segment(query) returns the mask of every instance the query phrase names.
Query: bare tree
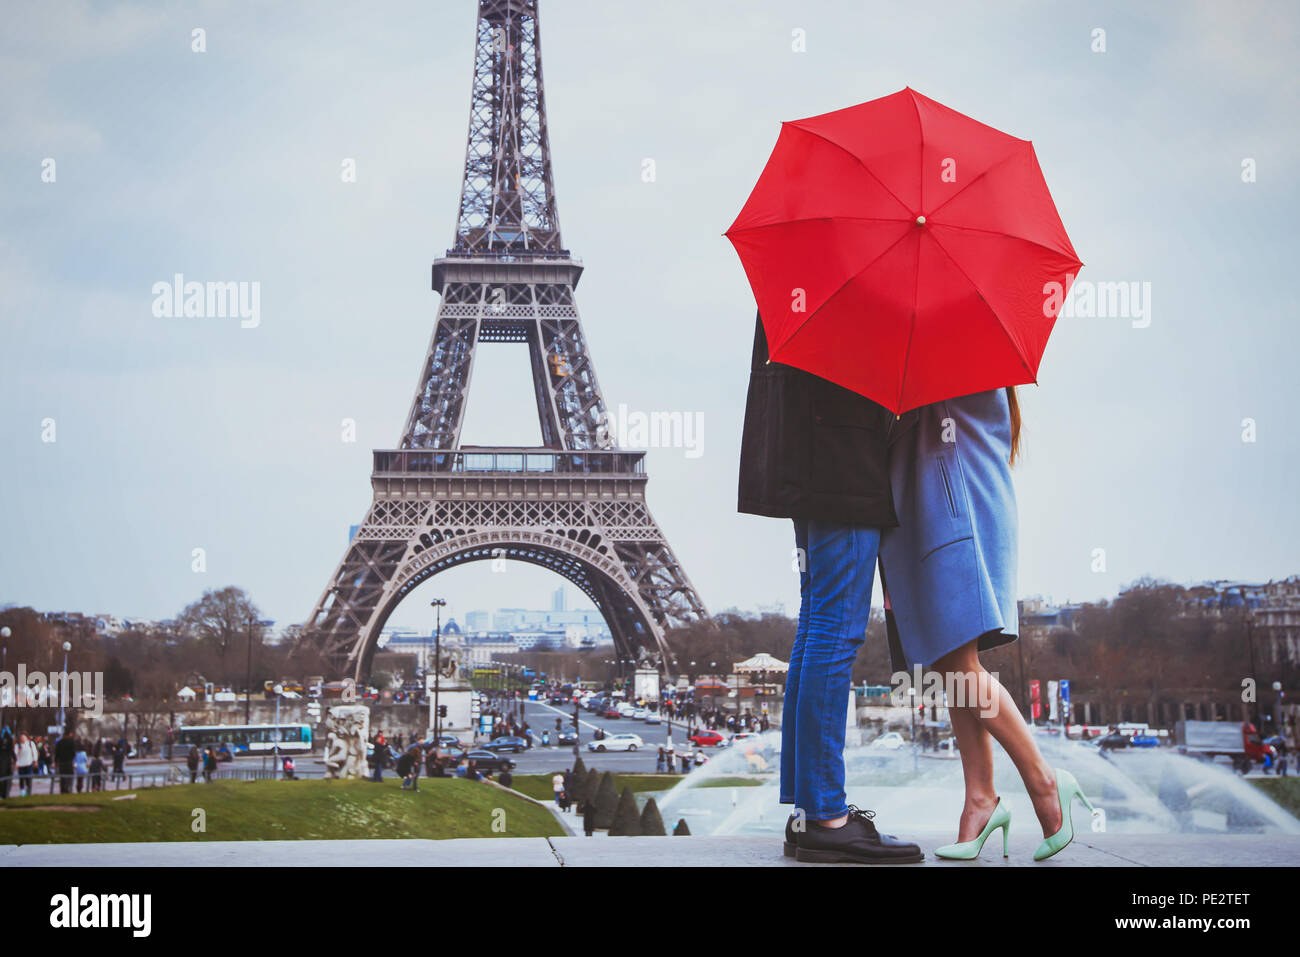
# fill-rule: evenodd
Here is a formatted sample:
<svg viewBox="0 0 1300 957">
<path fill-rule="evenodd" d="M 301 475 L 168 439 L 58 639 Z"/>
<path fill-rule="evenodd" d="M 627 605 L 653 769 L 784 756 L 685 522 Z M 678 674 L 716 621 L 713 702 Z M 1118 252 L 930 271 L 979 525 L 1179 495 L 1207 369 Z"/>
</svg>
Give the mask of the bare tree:
<svg viewBox="0 0 1300 957">
<path fill-rule="evenodd" d="M 183 632 L 215 650 L 218 656 L 223 658 L 239 638 L 247 636 L 250 619 L 255 622 L 260 618 L 260 611 L 243 590 L 235 586 L 228 586 L 223 589 L 206 591 L 200 599 L 187 606 L 178 617 L 178 625 Z"/>
</svg>

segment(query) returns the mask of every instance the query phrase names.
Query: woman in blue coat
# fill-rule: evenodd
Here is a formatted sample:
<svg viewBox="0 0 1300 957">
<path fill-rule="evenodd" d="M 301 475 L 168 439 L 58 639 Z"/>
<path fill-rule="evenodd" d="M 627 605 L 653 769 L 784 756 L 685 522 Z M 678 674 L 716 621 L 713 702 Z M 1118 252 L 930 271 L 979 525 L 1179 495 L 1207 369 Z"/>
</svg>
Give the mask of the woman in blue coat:
<svg viewBox="0 0 1300 957">
<path fill-rule="evenodd" d="M 890 447 L 890 480 L 899 526 L 882 531 L 880 557 L 887 602 L 897 628 L 890 638 L 895 665 L 913 674 L 918 666 L 942 674 L 949 697 L 949 713 L 963 764 L 965 799 L 956 843 L 936 849 L 939 857 L 966 859 L 977 857 L 986 837 L 1002 828 L 1005 856 L 1011 815 L 994 789 L 992 747 L 994 739 L 1005 749 L 1023 778 L 1045 837 L 1034 858 L 1041 861 L 1063 849 L 1073 837 L 1069 808 L 1076 794 L 1091 808 L 1070 772 L 1052 768 L 1042 756 L 1010 695 L 980 664 L 978 651 L 1014 641 L 1017 636 L 1017 513 L 1010 467 L 1018 452 L 1020 417 L 1014 387 L 953 398 L 923 407 Z"/>
</svg>

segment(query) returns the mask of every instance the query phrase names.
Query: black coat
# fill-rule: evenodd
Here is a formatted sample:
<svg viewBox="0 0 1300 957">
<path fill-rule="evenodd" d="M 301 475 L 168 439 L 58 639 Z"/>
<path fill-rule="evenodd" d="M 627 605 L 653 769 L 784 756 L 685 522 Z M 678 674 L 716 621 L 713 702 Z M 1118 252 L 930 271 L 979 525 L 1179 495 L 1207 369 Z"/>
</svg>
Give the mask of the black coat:
<svg viewBox="0 0 1300 957">
<path fill-rule="evenodd" d="M 877 527 L 897 527 L 890 485 L 888 450 L 891 432 L 897 432 L 898 417 L 873 401 L 819 377 L 787 365 L 768 361 L 767 343 L 761 319 L 756 326 L 741 447 L 738 504 L 739 512 L 773 517 L 811 519 Z"/>
</svg>

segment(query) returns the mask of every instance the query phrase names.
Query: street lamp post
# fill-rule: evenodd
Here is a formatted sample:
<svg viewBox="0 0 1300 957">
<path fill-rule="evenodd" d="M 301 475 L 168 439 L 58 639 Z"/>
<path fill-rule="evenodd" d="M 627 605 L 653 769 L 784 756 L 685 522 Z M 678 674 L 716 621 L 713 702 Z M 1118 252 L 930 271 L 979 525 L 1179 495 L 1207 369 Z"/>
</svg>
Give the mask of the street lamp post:
<svg viewBox="0 0 1300 957">
<path fill-rule="evenodd" d="M 255 621 L 251 611 L 247 618 L 248 636 L 246 670 L 245 713 L 245 724 L 249 725 L 251 721 L 251 659 L 253 640 L 253 628 Z"/>
<path fill-rule="evenodd" d="M 575 763 L 580 757 L 580 731 L 579 704 L 575 698 L 574 705 L 573 721 L 574 731 L 574 749 Z"/>
<path fill-rule="evenodd" d="M 441 716 L 439 699 L 441 667 L 440 648 L 440 618 L 441 608 L 447 605 L 446 599 L 436 598 L 430 602 L 431 607 L 435 608 L 436 619 L 435 644 L 434 715 L 435 747 L 441 747 Z"/>
<path fill-rule="evenodd" d="M 908 688 L 909 700 L 909 708 L 911 715 L 911 745 L 913 757 L 914 769 L 915 773 L 918 769 L 918 763 L 916 733 L 916 713 L 917 709 L 916 700 L 916 692 L 915 688 Z"/>
<path fill-rule="evenodd" d="M 7 642 L 13 633 L 7 625 L 0 628 L 0 656 L 0 672 L 7 672 Z M 3 728 L 3 716 L 4 704 L 2 699 L 0 699 L 0 728 Z"/>
<path fill-rule="evenodd" d="M 281 733 L 280 726 L 280 703 L 283 686 L 277 682 L 273 688 L 276 700 L 276 708 L 275 725 L 273 745 L 274 757 L 273 761 L 272 776 L 274 778 L 278 774 L 280 769 L 279 746 Z"/>
<path fill-rule="evenodd" d="M 68 655 L 72 645 L 65 640 L 61 645 L 64 652 L 63 670 L 60 682 L 58 722 L 61 736 L 65 733 L 65 708 L 67 691 Z"/>
</svg>

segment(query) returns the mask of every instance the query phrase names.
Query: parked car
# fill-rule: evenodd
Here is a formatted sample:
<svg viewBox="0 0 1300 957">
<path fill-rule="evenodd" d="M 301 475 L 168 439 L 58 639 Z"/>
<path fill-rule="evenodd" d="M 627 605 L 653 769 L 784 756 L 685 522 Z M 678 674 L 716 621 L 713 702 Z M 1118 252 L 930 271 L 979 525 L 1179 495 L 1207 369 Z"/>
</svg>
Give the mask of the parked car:
<svg viewBox="0 0 1300 957">
<path fill-rule="evenodd" d="M 492 771 L 511 770 L 516 767 L 516 763 L 512 760 L 501 756 L 490 751 L 479 749 L 464 753 L 464 759 L 474 761 L 478 771 Z"/>
<path fill-rule="evenodd" d="M 724 746 L 728 739 L 722 734 L 715 730 L 701 730 L 690 736 L 688 740 L 700 747 L 720 746 Z"/>
<path fill-rule="evenodd" d="M 896 732 L 886 732 L 872 741 L 869 746 L 873 748 L 892 750 L 897 750 L 902 748 L 906 745 L 906 741 L 900 733 Z"/>
<path fill-rule="evenodd" d="M 635 751 L 639 748 L 644 747 L 644 742 L 638 735 L 629 733 L 622 733 L 609 735 L 602 739 L 593 741 L 588 743 L 588 750 L 597 752 L 614 751 Z"/>
<path fill-rule="evenodd" d="M 519 753 L 525 750 L 530 746 L 528 741 L 521 737 L 504 736 L 495 739 L 483 745 L 483 749 L 497 753 Z"/>
</svg>

